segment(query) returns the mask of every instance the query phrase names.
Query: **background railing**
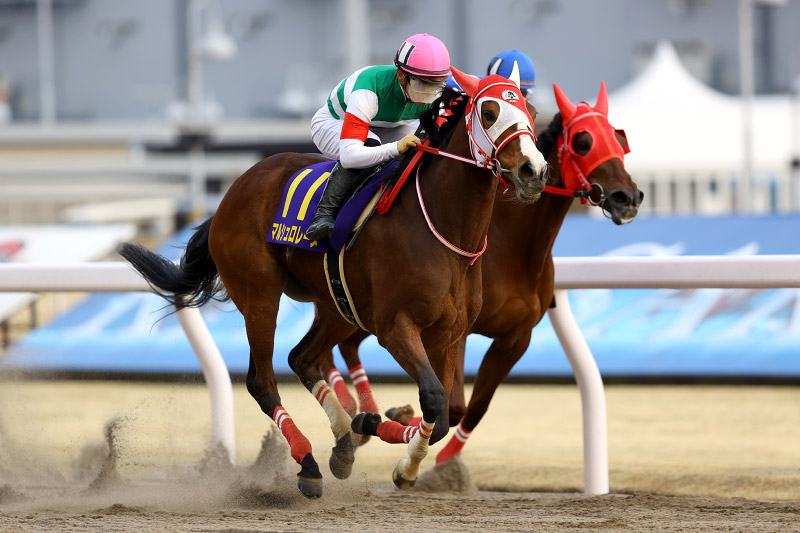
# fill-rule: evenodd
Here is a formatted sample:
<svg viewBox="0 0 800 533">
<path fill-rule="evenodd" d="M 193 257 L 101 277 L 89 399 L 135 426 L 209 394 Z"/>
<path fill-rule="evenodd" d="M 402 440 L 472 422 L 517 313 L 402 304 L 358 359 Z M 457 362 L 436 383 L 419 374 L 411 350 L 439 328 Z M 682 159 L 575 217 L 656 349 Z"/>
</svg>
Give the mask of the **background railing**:
<svg viewBox="0 0 800 533">
<path fill-rule="evenodd" d="M 792 172 L 787 164 L 786 168 L 762 169 L 754 173 L 749 195 L 749 202 L 744 202 L 741 183 L 738 177 L 739 169 L 728 169 L 700 170 L 691 172 L 662 170 L 658 171 L 630 171 L 646 198 L 640 208 L 640 213 L 663 215 L 677 214 L 684 215 L 726 215 L 734 213 L 769 214 L 795 213 L 800 211 L 800 168 Z"/>
</svg>

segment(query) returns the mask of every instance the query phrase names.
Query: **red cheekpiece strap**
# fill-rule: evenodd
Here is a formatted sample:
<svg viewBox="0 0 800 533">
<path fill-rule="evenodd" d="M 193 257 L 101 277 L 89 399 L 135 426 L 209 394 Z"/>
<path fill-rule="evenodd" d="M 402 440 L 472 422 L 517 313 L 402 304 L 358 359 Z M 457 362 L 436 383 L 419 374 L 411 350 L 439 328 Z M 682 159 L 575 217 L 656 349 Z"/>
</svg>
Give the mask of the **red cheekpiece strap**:
<svg viewBox="0 0 800 533">
<path fill-rule="evenodd" d="M 368 139 L 369 123 L 362 120 L 350 113 L 345 113 L 340 139 L 353 139 L 364 142 Z"/>
<path fill-rule="evenodd" d="M 306 455 L 312 453 L 312 448 L 309 441 L 300 431 L 296 426 L 286 410 L 281 406 L 277 406 L 273 414 L 273 419 L 290 445 L 291 455 L 299 465 Z"/>
</svg>

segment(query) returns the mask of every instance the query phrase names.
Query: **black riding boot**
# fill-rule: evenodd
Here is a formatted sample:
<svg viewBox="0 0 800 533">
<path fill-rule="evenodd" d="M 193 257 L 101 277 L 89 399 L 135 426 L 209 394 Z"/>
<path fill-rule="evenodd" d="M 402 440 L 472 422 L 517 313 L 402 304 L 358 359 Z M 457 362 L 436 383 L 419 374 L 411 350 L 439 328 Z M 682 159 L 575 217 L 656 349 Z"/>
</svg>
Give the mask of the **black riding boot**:
<svg viewBox="0 0 800 533">
<path fill-rule="evenodd" d="M 332 170 L 317 208 L 315 216 L 305 234 L 312 241 L 318 241 L 325 237 L 329 237 L 334 226 L 335 216 L 343 200 L 356 184 L 358 174 L 343 167 L 338 161 Z"/>
</svg>

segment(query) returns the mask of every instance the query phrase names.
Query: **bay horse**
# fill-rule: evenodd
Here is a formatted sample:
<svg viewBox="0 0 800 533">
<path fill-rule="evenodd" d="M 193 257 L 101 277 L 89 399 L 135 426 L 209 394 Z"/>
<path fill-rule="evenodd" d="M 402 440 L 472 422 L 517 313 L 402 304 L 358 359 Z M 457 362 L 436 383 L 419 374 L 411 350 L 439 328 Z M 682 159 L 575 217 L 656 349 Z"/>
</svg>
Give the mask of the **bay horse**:
<svg viewBox="0 0 800 533">
<path fill-rule="evenodd" d="M 537 201 L 546 185 L 547 164 L 534 143 L 532 120 L 523 106 L 518 77 L 513 81 L 494 75 L 479 81 L 453 69 L 455 78 L 470 87 L 467 97 L 454 100 L 449 90 L 419 117 L 423 127 L 435 134 L 430 144 L 447 152 L 448 158 L 426 154 L 416 172 L 417 187 L 402 187 L 389 212 L 370 221 L 344 258 L 350 291 L 364 327 L 377 338 L 418 385 L 422 419 L 413 432 L 393 421 L 378 428 L 384 441 L 409 443 L 407 458 L 400 461 L 392 474 L 396 486 L 408 489 L 414 482 L 430 442 L 441 440 L 448 432 L 448 406 L 458 355 L 458 345 L 478 315 L 481 303 L 480 256 L 485 245 L 499 179 L 511 183 L 520 202 Z M 288 441 L 293 459 L 301 466 L 296 486 L 305 497 L 316 498 L 322 496 L 322 477 L 310 444 L 281 404 L 272 363 L 276 320 L 281 293 L 316 305 L 316 317 L 309 331 L 289 355 L 289 365 L 327 413 L 336 443 L 328 464 L 335 477 L 348 478 L 354 459 L 351 430 L 375 432 L 352 421 L 319 373 L 320 358 L 359 329 L 342 317 L 329 292 L 321 253 L 266 241 L 287 181 L 307 166 L 325 160 L 319 156 L 287 153 L 263 159 L 239 177 L 225 194 L 215 214 L 196 229 L 178 265 L 139 246 L 124 244 L 120 252 L 166 300 L 178 307 L 202 305 L 224 288 L 244 317 L 250 352 L 247 389 L 265 413 L 272 418 Z"/>
<path fill-rule="evenodd" d="M 460 355 L 449 407 L 450 424 L 458 427 L 448 443 L 437 456 L 437 463 L 447 460 L 460 452 L 471 433 L 485 414 L 496 389 L 528 348 L 533 327 L 538 324 L 554 300 L 554 273 L 552 247 L 575 196 L 579 196 L 600 207 L 615 224 L 622 225 L 634 220 L 643 196 L 624 167 L 624 154 L 629 151 L 624 132 L 612 128 L 608 121 L 608 107 L 606 89 L 602 83 L 595 108 L 583 102 L 575 106 L 556 84 L 554 88 L 559 111 L 537 142 L 537 148 L 544 154 L 550 166 L 552 186 L 545 187 L 546 194 L 533 206 L 513 201 L 503 190 L 498 191 L 489 230 L 489 243 L 482 264 L 482 309 L 470 331 L 494 339 L 480 366 L 469 403 L 465 405 L 463 386 L 465 337 L 459 345 Z M 360 376 L 363 372 L 358 355 L 358 345 L 367 335 L 361 331 L 338 346 L 350 370 Z M 330 356 L 321 371 L 337 384 L 342 403 L 356 408 Z M 359 393 L 359 407 L 371 413 L 378 413 L 376 405 L 364 375 L 356 386 Z M 415 424 L 410 406 L 388 410 L 387 415 L 408 424 Z"/>
</svg>

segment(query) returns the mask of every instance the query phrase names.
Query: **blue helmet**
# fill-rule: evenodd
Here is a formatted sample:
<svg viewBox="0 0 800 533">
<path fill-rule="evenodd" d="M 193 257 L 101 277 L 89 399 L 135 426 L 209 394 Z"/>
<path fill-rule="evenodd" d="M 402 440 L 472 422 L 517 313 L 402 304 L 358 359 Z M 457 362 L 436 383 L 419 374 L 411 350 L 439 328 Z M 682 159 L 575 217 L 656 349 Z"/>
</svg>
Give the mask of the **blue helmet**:
<svg viewBox="0 0 800 533">
<path fill-rule="evenodd" d="M 506 78 L 510 77 L 515 60 L 517 62 L 520 78 L 520 85 L 522 89 L 531 88 L 535 86 L 535 72 L 533 63 L 529 56 L 522 52 L 515 50 L 507 50 L 496 55 L 491 61 L 487 69 L 487 75 L 497 74 Z"/>
</svg>

